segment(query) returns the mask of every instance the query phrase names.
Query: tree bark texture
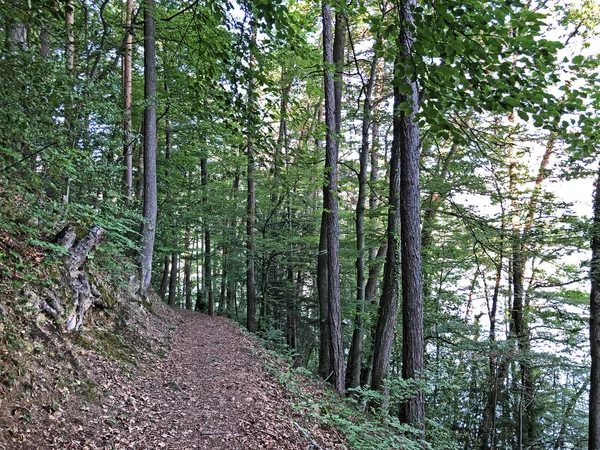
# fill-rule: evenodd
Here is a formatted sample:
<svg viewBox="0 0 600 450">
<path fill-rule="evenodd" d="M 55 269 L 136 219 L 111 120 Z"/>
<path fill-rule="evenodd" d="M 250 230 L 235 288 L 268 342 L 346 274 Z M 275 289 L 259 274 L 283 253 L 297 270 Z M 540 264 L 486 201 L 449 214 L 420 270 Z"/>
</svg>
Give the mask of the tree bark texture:
<svg viewBox="0 0 600 450">
<path fill-rule="evenodd" d="M 64 247 L 68 252 L 64 260 L 67 275 L 66 280 L 71 290 L 73 301 L 66 314 L 65 326 L 68 331 L 76 331 L 82 329 L 85 313 L 94 305 L 111 306 L 103 303 L 102 295 L 97 287 L 89 277 L 85 267 L 89 255 L 104 239 L 106 232 L 102 227 L 94 226 L 86 236 L 78 240 L 73 225 L 67 225 L 54 239 L 55 243 Z M 63 321 L 64 306 L 62 305 L 58 295 L 49 289 L 45 289 L 42 296 L 38 296 L 40 309 L 48 314 L 59 322 Z"/>
<path fill-rule="evenodd" d="M 209 229 L 207 229 L 204 234 L 205 248 L 204 280 L 208 303 L 208 314 L 212 316 L 215 314 L 215 302 L 212 275 L 211 233 Z"/>
<path fill-rule="evenodd" d="M 192 285 L 191 278 L 191 259 L 190 234 L 190 230 L 189 225 L 185 231 L 185 244 L 184 267 L 184 273 L 185 295 L 185 308 L 191 311 L 192 307 L 191 289 Z"/>
<path fill-rule="evenodd" d="M 171 258 L 171 269 L 169 285 L 168 305 L 174 306 L 176 301 L 177 291 L 178 266 L 178 256 L 176 252 L 173 252 Z"/>
<path fill-rule="evenodd" d="M 419 130 L 415 118 L 419 108 L 418 87 L 416 81 L 412 81 L 408 78 L 400 77 L 399 82 L 408 84 L 412 91 L 410 95 L 402 95 L 397 87 L 394 92 L 395 99 L 394 126 L 398 128 L 401 180 L 400 211 L 402 282 L 403 355 L 402 376 L 404 380 L 420 381 L 424 368 L 424 352 L 421 247 L 420 218 L 420 153 Z M 400 27 L 398 41 L 400 50 L 396 63 L 402 66 L 412 57 L 415 38 L 412 33 L 414 22 L 412 11 L 416 6 L 416 0 L 407 0 L 398 4 Z M 424 430 L 424 394 L 420 388 L 415 387 L 416 392 L 400 406 L 400 421 L 416 428 Z M 402 102 L 408 102 L 411 108 L 409 113 L 399 108 Z"/>
<path fill-rule="evenodd" d="M 74 4 L 73 0 L 66 0 L 65 5 L 65 14 L 66 36 L 66 50 L 65 48 L 66 66 L 67 71 L 72 77 L 74 71 L 75 49 L 74 20 Z"/>
<path fill-rule="evenodd" d="M 142 228 L 142 249 L 140 257 L 141 277 L 141 291 L 144 296 L 150 286 L 152 274 L 152 260 L 156 228 L 157 208 L 156 144 L 156 54 L 155 37 L 154 0 L 146 0 L 144 10 L 144 69 L 145 91 L 144 128 L 144 203 L 143 212 L 144 222 Z"/>
<path fill-rule="evenodd" d="M 256 208 L 255 185 L 255 161 L 254 144 L 253 140 L 255 112 L 254 97 L 254 81 L 253 76 L 251 73 L 248 89 L 248 119 L 249 125 L 247 143 L 247 196 L 246 239 L 246 284 L 247 306 L 247 329 L 251 332 L 256 332 L 257 327 L 256 308 L 255 277 L 254 241 Z M 255 62 L 255 58 L 252 53 L 249 59 L 251 59 L 250 70 L 254 70 Z M 253 52 L 254 48 L 255 31 L 253 29 L 252 34 L 251 53 Z"/>
<path fill-rule="evenodd" d="M 214 313 L 214 306 L 215 308 L 212 274 L 212 261 L 211 238 L 211 231 L 207 220 L 204 220 L 204 227 L 204 290 L 206 294 L 208 302 L 208 314 L 212 316 Z M 208 180 L 208 161 L 206 157 L 201 158 L 201 183 L 204 191 L 202 200 L 207 211 L 208 192 L 207 194 Z"/>
<path fill-rule="evenodd" d="M 600 450 L 600 170 L 599 168 L 596 183 L 594 201 L 594 210 L 591 247 L 592 253 L 590 277 L 591 282 L 590 303 L 590 336 L 591 358 L 590 384 L 589 403 L 589 431 L 588 450 Z"/>
<path fill-rule="evenodd" d="M 328 302 L 327 259 L 327 219 L 326 212 L 327 208 L 325 187 L 324 189 L 324 210 L 321 216 L 321 221 L 319 247 L 319 251 L 317 263 L 317 287 L 319 302 L 319 332 L 320 340 L 318 374 L 324 379 L 328 379 L 331 373 L 330 348 L 330 339 L 328 315 Z"/>
<path fill-rule="evenodd" d="M 371 383 L 371 390 L 381 391 L 388 369 L 394 335 L 394 331 L 398 307 L 398 285 L 400 256 L 399 252 L 400 190 L 400 148 L 399 117 L 394 116 L 394 131 L 389 166 L 390 179 L 388 221 L 387 228 L 387 248 L 384 269 L 382 294 L 379 304 L 374 342 L 373 363 Z M 396 110 L 400 100 L 399 92 L 395 97 L 394 110 Z"/>
<path fill-rule="evenodd" d="M 126 16 L 125 23 L 126 35 L 123 59 L 123 99 L 124 103 L 123 120 L 123 140 L 124 166 L 125 193 L 127 204 L 131 204 L 133 197 L 133 146 L 132 123 L 132 64 L 133 42 L 132 17 L 133 15 L 133 0 L 126 0 Z"/>
<path fill-rule="evenodd" d="M 361 382 L 361 376 L 363 349 L 364 327 L 363 315 L 366 298 L 366 274 L 365 261 L 366 257 L 365 240 L 365 216 L 367 196 L 367 178 L 369 158 L 369 133 L 371 122 L 371 99 L 377 71 L 378 57 L 375 55 L 370 68 L 370 77 L 366 87 L 365 97 L 363 105 L 363 111 L 361 135 L 361 147 L 359 155 L 359 169 L 358 180 L 359 188 L 356 212 L 356 228 L 357 250 L 356 271 L 357 275 L 356 284 L 356 305 L 355 322 L 349 354 L 347 368 L 347 387 L 352 388 L 360 387 Z"/>
<path fill-rule="evenodd" d="M 168 284 L 169 277 L 170 261 L 170 257 L 169 255 L 165 255 L 164 260 L 164 264 L 163 273 L 159 290 L 158 295 L 164 300 L 166 295 Z"/>
<path fill-rule="evenodd" d="M 327 231 L 328 303 L 328 316 L 330 336 L 330 355 L 332 375 L 331 381 L 338 393 L 343 394 L 345 387 L 344 356 L 341 328 L 340 285 L 339 272 L 339 233 L 337 187 L 337 133 L 334 84 L 334 77 L 331 69 L 334 63 L 334 50 L 331 7 L 325 1 L 322 6 L 323 26 L 323 40 L 325 71 L 324 81 L 325 90 L 326 149 L 325 170 L 328 208 L 327 213 Z"/>
</svg>

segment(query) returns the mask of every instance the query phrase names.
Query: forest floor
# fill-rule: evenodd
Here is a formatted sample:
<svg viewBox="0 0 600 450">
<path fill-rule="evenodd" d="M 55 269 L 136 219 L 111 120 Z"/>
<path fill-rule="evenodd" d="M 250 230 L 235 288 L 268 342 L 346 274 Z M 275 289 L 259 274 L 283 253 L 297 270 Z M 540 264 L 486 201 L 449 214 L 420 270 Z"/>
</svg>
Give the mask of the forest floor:
<svg viewBox="0 0 600 450">
<path fill-rule="evenodd" d="M 74 349 L 69 353 L 77 353 L 76 369 L 85 372 L 90 383 L 80 381 L 76 376 L 66 374 L 67 382 L 49 375 L 53 367 L 33 369 L 17 396 L 12 388 L 2 405 L 2 391 L 0 387 L 0 449 L 178 449 L 321 449 L 345 448 L 342 438 L 331 428 L 306 417 L 306 413 L 295 408 L 292 396 L 265 367 L 263 349 L 234 323 L 226 319 L 181 310 L 171 311 L 170 325 L 162 327 L 169 330 L 170 345 L 163 349 L 162 358 L 146 356 L 133 366 L 118 364 L 94 350 Z M 46 392 L 58 389 L 62 394 L 58 399 Z M 46 385 L 51 377 L 53 389 Z M 56 372 L 63 370 L 58 362 Z"/>
</svg>

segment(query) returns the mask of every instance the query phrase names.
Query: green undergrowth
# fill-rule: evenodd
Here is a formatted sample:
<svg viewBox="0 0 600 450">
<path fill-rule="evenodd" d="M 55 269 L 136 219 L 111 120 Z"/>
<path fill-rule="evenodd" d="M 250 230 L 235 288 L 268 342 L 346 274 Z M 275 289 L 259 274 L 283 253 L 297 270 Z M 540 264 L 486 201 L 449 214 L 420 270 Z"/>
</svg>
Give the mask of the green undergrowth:
<svg viewBox="0 0 600 450">
<path fill-rule="evenodd" d="M 298 410 L 302 416 L 315 423 L 319 423 L 326 427 L 332 427 L 340 433 L 344 438 L 348 448 L 355 450 L 366 450 L 385 449 L 422 450 L 423 446 L 408 437 L 412 431 L 409 426 L 401 424 L 397 418 L 382 414 L 367 414 L 363 412 L 365 400 L 381 395 L 372 391 L 361 391 L 359 395 L 342 398 L 329 386 L 304 367 L 293 368 L 293 357 L 288 352 L 284 353 L 268 348 L 271 344 L 267 341 L 258 339 L 263 349 L 257 353 L 267 369 L 290 394 L 294 401 L 294 408 Z"/>
</svg>

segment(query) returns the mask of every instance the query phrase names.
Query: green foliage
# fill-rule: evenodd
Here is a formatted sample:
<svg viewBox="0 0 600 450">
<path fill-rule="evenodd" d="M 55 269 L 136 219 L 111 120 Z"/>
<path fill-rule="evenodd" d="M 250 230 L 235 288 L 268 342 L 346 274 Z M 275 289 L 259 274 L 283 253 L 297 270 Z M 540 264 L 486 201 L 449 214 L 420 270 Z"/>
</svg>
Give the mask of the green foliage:
<svg viewBox="0 0 600 450">
<path fill-rule="evenodd" d="M 397 5 L 363 1 L 333 7 L 347 16 L 350 35 L 345 66 L 339 174 L 341 291 L 344 343 L 351 341 L 356 310 L 356 211 L 358 161 L 366 88 L 373 61 L 377 62 L 368 137 L 374 168 L 368 184 L 369 207 L 366 213 L 367 270 L 378 266 L 374 254 L 386 236 L 392 87 L 411 95 L 410 81 L 418 81 L 420 98 L 421 180 L 426 373 L 418 384 L 402 381 L 402 322 L 397 324 L 387 395 L 358 388 L 347 401 L 328 394 L 319 400 L 297 390 L 299 407 L 342 431 L 353 448 L 413 448 L 412 431 L 396 419 L 399 404 L 419 388 L 427 392 L 427 445 L 438 450 L 477 446 L 486 402 L 494 389 L 498 447 L 512 447 L 522 389 L 521 366 L 530 367 L 537 394 L 529 410 L 554 446 L 563 430 L 576 448 L 585 437 L 585 374 L 581 367 L 587 363 L 587 264 L 580 255 L 587 250 L 591 229 L 588 216 L 561 199 L 563 183 L 586 178 L 596 171 L 600 103 L 599 58 L 585 47 L 597 31 L 598 12 L 590 0 L 575 8 L 495 0 L 431 1 L 414 8 L 415 55 L 400 59 L 399 35 L 409 25 L 398 22 Z M 193 300 L 204 304 L 211 286 L 221 313 L 244 320 L 246 259 L 255 261 L 260 329 L 267 346 L 308 369 L 317 368 L 319 317 L 316 276 L 323 180 L 322 62 L 318 2 L 256 0 L 238 3 L 202 1 L 185 4 L 161 1 L 157 6 L 158 94 L 158 216 L 153 284 L 158 289 L 166 256 L 190 262 Z M 90 267 L 111 285 L 135 269 L 143 202 L 137 193 L 144 180 L 139 163 L 144 100 L 140 16 L 134 26 L 132 130 L 133 134 L 135 199 L 128 203 L 123 195 L 122 85 L 119 70 L 124 34 L 121 3 L 82 2 L 75 7 L 75 69 L 66 70 L 63 3 L 0 0 L 0 165 L 0 276 L 17 286 L 48 274 L 64 251 L 50 241 L 67 222 L 76 225 L 80 238 L 95 224 L 109 231 L 105 241 L 92 256 Z M 524 320 L 530 347 L 525 349 L 513 333 L 513 258 L 518 251 L 525 261 Z M 253 255 L 246 249 L 247 146 L 254 145 L 257 211 Z M 373 327 L 377 319 L 378 291 L 359 317 L 364 321 L 363 370 L 371 364 Z M 213 285 L 207 287 L 205 232 L 210 231 Z M 370 402 L 388 402 L 387 413 L 365 415 L 361 410 Z M 560 22 L 569 39 L 554 40 L 560 33 L 547 31 L 549 22 Z M 26 24 L 28 38 L 22 46 L 9 33 Z M 562 45 L 581 36 L 583 45 L 565 52 Z M 539 168 L 544 148 L 556 162 Z M 50 35 L 48 54 L 41 55 L 44 31 Z M 208 176 L 202 181 L 201 161 L 206 160 Z M 404 101 L 398 108 L 406 113 L 414 106 Z M 282 380 L 296 390 L 288 371 Z M 8 246 L 7 235 L 19 244 Z"/>
</svg>

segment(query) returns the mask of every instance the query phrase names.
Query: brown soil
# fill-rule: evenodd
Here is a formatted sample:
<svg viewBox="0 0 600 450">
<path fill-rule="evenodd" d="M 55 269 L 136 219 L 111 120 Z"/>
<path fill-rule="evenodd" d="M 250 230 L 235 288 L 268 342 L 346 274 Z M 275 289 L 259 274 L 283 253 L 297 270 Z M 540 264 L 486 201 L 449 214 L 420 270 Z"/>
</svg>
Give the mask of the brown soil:
<svg viewBox="0 0 600 450">
<path fill-rule="evenodd" d="M 138 367 L 131 369 L 92 350 L 75 350 L 79 368 L 91 383 L 82 383 L 73 374 L 64 376 L 72 381 L 61 387 L 55 378 L 53 388 L 43 385 L 47 374 L 41 374 L 42 380 L 32 374 L 28 383 L 30 393 L 25 397 L 21 392 L 0 402 L 0 449 L 270 449 L 344 448 L 341 441 L 332 431 L 306 420 L 293 407 L 289 394 L 263 366 L 256 344 L 228 319 L 184 311 L 178 312 L 162 325 L 164 330 L 171 330 L 172 344 L 164 359 L 137 355 Z M 44 391 L 62 393 L 56 400 Z"/>
</svg>

